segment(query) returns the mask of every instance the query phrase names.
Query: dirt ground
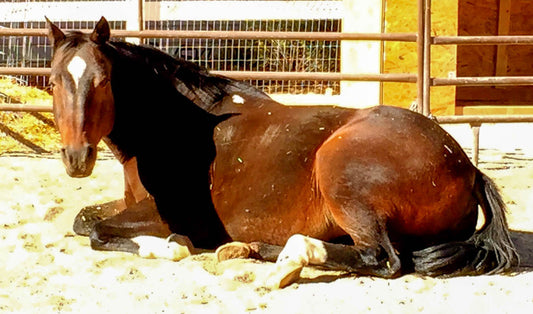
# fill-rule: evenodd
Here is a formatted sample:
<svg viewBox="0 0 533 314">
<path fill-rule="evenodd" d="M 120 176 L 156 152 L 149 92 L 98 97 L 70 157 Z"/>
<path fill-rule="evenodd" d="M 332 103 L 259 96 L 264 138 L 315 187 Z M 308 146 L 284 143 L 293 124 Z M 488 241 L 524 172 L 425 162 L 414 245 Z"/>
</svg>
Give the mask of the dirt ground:
<svg viewBox="0 0 533 314">
<path fill-rule="evenodd" d="M 528 249 L 533 245 L 533 192 L 533 145 L 530 137 L 533 127 L 524 128 L 506 127 L 504 132 L 497 128 L 483 127 L 481 146 L 490 148 L 480 151 L 481 169 L 495 179 L 502 191 L 509 208 L 509 222 L 514 234 L 520 246 L 524 268 L 512 275 L 502 275 L 437 279 L 408 275 L 391 280 L 349 275 L 306 268 L 300 281 L 282 290 L 271 290 L 263 286 L 272 264 L 248 260 L 234 260 L 216 264 L 213 254 L 208 253 L 187 258 L 179 262 L 141 258 L 134 255 L 90 250 L 89 239 L 73 235 L 72 221 L 80 208 L 122 197 L 123 185 L 120 165 L 107 154 L 98 161 L 93 175 L 82 180 L 68 177 L 58 156 L 0 154 L 0 312 L 37 313 L 63 312 L 90 313 L 242 313 L 250 312 L 281 313 L 451 313 L 533 313 L 533 274 L 527 266 L 533 266 L 533 256 Z M 465 146 L 471 145 L 468 128 L 458 127 L 451 132 Z"/>
</svg>

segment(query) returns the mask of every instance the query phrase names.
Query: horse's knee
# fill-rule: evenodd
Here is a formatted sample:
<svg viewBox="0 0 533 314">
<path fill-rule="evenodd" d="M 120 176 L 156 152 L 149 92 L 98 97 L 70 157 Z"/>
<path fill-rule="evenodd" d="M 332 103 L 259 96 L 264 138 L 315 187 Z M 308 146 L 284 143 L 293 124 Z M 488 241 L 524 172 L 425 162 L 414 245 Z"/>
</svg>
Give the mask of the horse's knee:
<svg viewBox="0 0 533 314">
<path fill-rule="evenodd" d="M 94 225 L 89 235 L 90 243 L 92 249 L 102 251 L 122 251 L 132 253 L 137 253 L 139 247 L 124 238 L 112 234 L 106 225 L 105 221 L 98 222 Z"/>
<path fill-rule="evenodd" d="M 120 199 L 109 202 L 101 204 L 89 206 L 82 208 L 75 218 L 73 225 L 73 229 L 76 234 L 83 236 L 89 236 L 92 230 L 96 224 L 123 211 L 125 208 L 124 199 Z"/>
<path fill-rule="evenodd" d="M 92 248 L 96 250 L 98 250 L 102 249 L 108 241 L 109 237 L 105 236 L 105 235 L 102 231 L 101 222 L 96 222 L 93 226 L 89 234 L 90 243 Z"/>
<path fill-rule="evenodd" d="M 137 254 L 139 248 L 138 245 L 127 238 L 122 237 L 112 234 L 109 229 L 106 225 L 105 220 L 95 224 L 91 231 L 89 235 L 90 243 L 91 248 L 95 250 L 102 251 L 117 251 L 126 252 L 130 253 Z"/>
</svg>

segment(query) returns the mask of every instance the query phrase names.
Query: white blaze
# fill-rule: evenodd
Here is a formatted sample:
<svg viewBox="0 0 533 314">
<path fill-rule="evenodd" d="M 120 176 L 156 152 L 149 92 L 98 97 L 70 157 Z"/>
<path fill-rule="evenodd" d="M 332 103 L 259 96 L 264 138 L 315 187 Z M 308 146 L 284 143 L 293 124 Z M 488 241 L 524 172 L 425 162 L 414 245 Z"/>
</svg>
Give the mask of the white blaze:
<svg viewBox="0 0 533 314">
<path fill-rule="evenodd" d="M 81 78 L 85 70 L 87 65 L 85 61 L 80 57 L 79 56 L 75 56 L 70 62 L 67 67 L 68 72 L 70 73 L 75 84 L 76 88 L 78 88 L 79 81 Z"/>
</svg>

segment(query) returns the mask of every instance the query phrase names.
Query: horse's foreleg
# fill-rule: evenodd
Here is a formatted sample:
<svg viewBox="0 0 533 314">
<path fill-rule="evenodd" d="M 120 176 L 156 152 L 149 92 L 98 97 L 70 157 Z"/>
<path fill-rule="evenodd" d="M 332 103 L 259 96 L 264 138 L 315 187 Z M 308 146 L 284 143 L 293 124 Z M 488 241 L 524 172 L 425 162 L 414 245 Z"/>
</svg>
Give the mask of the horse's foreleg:
<svg viewBox="0 0 533 314">
<path fill-rule="evenodd" d="M 114 216 L 97 223 L 94 227 L 90 235 L 91 247 L 96 250 L 115 251 L 120 251 L 137 254 L 146 258 L 164 258 L 174 260 L 180 260 L 192 254 L 194 249 L 191 243 L 187 237 L 172 234 L 167 224 L 163 222 L 158 212 L 154 202 L 150 200 L 145 200 Z"/>
<path fill-rule="evenodd" d="M 193 251 L 193 247 L 188 238 L 182 238 L 180 236 L 173 234 L 166 238 L 151 236 L 139 236 L 132 238 L 127 238 L 116 236 L 106 238 L 102 238 L 96 227 L 90 235 L 91 243 L 91 247 L 96 250 L 115 251 L 120 251 L 139 255 L 140 257 L 147 258 L 161 258 L 178 261 L 191 255 Z"/>
<path fill-rule="evenodd" d="M 136 204 L 149 197 L 149 194 L 143 185 L 140 179 L 137 166 L 137 161 L 135 157 L 123 162 L 124 175 L 125 191 L 124 199 L 127 206 L 130 206 Z"/>
<path fill-rule="evenodd" d="M 126 207 L 125 199 L 120 199 L 112 201 L 101 204 L 93 205 L 82 208 L 75 218 L 73 224 L 73 231 L 77 234 L 83 236 L 89 236 L 95 225 L 99 222 L 105 219 L 115 215 L 123 211 Z"/>
<path fill-rule="evenodd" d="M 124 198 L 112 201 L 106 203 L 89 206 L 82 208 L 74 220 L 73 229 L 76 234 L 84 236 L 89 236 L 96 223 L 113 216 L 142 201 L 149 198 L 149 194 L 144 187 L 141 182 L 138 174 L 136 158 L 132 158 L 123 162 L 124 176 L 124 185 L 125 187 Z"/>
</svg>

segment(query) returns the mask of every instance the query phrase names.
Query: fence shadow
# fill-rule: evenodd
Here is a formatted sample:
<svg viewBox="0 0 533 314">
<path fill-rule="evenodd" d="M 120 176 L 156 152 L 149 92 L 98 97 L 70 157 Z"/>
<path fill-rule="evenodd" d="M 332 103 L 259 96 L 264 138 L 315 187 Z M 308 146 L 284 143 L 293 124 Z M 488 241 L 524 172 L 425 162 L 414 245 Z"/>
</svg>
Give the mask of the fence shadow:
<svg viewBox="0 0 533 314">
<path fill-rule="evenodd" d="M 48 153 L 48 151 L 44 148 L 34 143 L 26 138 L 21 134 L 14 131 L 4 124 L 0 122 L 0 132 L 2 132 L 11 137 L 22 144 L 34 151 L 36 153 L 40 154 L 44 153 Z"/>
</svg>

